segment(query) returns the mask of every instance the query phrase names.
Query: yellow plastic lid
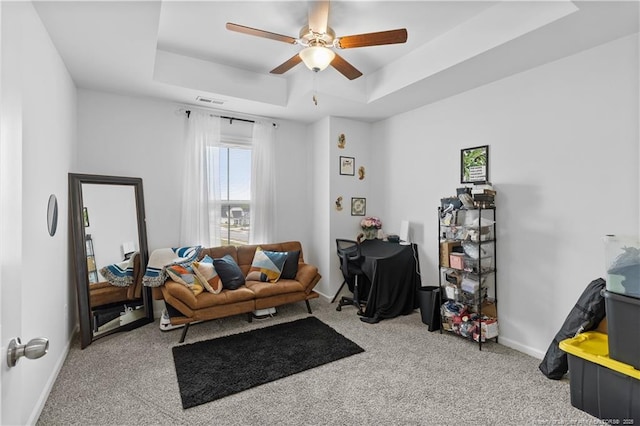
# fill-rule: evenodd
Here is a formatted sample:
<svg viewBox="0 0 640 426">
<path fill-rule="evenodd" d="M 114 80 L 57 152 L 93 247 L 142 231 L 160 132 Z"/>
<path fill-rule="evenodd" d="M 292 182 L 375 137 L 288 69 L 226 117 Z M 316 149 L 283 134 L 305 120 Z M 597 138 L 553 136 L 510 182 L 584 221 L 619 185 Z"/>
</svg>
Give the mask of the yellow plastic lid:
<svg viewBox="0 0 640 426">
<path fill-rule="evenodd" d="M 629 365 L 613 359 L 609 358 L 608 335 L 597 331 L 591 331 L 580 334 L 575 337 L 563 340 L 559 344 L 560 349 L 570 354 L 608 368 L 631 377 L 640 380 L 640 371 Z"/>
</svg>

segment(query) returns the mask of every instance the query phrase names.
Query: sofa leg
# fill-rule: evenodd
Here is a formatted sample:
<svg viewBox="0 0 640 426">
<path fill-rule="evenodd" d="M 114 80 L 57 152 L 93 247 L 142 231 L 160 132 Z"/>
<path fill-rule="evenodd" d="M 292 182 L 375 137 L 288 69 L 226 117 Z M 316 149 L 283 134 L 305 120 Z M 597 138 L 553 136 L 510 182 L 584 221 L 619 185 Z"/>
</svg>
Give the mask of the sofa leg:
<svg viewBox="0 0 640 426">
<path fill-rule="evenodd" d="M 185 339 L 186 335 L 190 325 L 190 323 L 186 323 L 181 336 L 179 343 L 183 343 Z"/>
<path fill-rule="evenodd" d="M 249 312 L 248 315 L 248 322 L 251 323 L 252 323 L 253 316 L 251 312 Z"/>
<path fill-rule="evenodd" d="M 312 312 L 309 301 L 307 300 L 305 300 L 305 301 L 307 308 L 309 314 L 312 314 Z"/>
</svg>

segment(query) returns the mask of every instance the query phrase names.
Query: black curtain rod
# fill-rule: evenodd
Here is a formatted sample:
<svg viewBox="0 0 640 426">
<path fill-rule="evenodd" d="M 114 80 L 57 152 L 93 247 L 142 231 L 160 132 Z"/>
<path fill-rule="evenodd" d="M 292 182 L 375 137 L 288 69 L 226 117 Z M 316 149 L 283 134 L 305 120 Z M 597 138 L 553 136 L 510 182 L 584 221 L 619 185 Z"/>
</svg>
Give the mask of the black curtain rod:
<svg viewBox="0 0 640 426">
<path fill-rule="evenodd" d="M 231 124 L 234 120 L 238 121 L 251 123 L 255 123 L 255 120 L 246 119 L 233 117 L 227 116 L 217 116 L 223 119 L 229 119 Z M 190 117 L 191 110 L 186 110 L 185 112 L 188 118 Z M 272 123 L 273 127 L 277 127 L 277 123 Z M 211 114 L 214 115 L 216 114 Z"/>
</svg>

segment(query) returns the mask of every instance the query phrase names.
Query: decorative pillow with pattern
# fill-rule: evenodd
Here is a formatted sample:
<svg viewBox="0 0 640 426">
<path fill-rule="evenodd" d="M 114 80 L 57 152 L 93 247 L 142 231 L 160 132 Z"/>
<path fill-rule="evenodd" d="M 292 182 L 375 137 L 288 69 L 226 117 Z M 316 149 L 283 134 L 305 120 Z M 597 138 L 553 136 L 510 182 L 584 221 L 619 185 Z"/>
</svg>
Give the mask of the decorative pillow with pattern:
<svg viewBox="0 0 640 426">
<path fill-rule="evenodd" d="M 276 283 L 280 277 L 287 257 L 287 252 L 280 252 L 264 251 L 259 247 L 257 247 L 252 263 L 246 278 L 248 280 Z"/>
<path fill-rule="evenodd" d="M 195 296 L 196 296 L 203 292 L 204 288 L 202 284 L 194 273 L 193 267 L 189 264 L 174 264 L 166 267 L 166 271 L 170 278 L 174 281 L 184 285 L 191 289 Z"/>
<path fill-rule="evenodd" d="M 203 285 L 206 290 L 211 293 L 216 294 L 220 293 L 223 289 L 223 285 L 213 263 L 213 260 L 210 256 L 206 255 L 202 260 L 193 262 L 192 267 L 196 276 Z"/>
</svg>

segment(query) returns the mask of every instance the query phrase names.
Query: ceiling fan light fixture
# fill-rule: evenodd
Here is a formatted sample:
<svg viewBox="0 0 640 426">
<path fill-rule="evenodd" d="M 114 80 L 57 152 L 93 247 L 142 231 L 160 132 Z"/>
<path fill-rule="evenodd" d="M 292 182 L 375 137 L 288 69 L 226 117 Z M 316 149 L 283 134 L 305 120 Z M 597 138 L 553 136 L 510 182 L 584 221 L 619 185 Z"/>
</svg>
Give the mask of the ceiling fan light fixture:
<svg viewBox="0 0 640 426">
<path fill-rule="evenodd" d="M 328 67 L 335 57 L 335 53 L 330 49 L 323 46 L 309 46 L 299 52 L 299 56 L 308 68 L 313 71 L 318 72 L 323 70 Z"/>
</svg>

